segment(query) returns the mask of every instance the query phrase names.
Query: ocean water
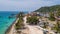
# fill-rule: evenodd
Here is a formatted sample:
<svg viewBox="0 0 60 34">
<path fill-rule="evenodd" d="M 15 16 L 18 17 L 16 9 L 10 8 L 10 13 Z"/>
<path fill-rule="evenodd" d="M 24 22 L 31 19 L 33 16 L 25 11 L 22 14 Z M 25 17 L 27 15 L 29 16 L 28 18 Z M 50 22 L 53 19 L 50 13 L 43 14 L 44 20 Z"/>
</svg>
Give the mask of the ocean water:
<svg viewBox="0 0 60 34">
<path fill-rule="evenodd" d="M 8 17 L 11 16 L 13 13 L 14 15 L 12 16 L 14 16 L 20 12 L 10 12 L 4 11 L 6 12 L 2 11 L 4 12 L 0 11 L 0 34 L 5 34 L 5 32 L 11 24 L 15 21 L 16 17 L 10 18 Z"/>
</svg>

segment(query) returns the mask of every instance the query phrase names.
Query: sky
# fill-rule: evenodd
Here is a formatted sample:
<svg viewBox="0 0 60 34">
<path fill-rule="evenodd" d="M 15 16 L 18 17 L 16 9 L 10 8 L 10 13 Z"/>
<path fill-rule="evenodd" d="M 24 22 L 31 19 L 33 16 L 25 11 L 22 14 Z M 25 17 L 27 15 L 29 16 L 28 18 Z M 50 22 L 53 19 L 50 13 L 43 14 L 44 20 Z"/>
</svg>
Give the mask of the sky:
<svg viewBox="0 0 60 34">
<path fill-rule="evenodd" d="M 46 6 L 59 5 L 60 5 L 60 0 L 0 0 L 0 11 L 33 11 L 39 9 L 41 7 Z"/>
</svg>

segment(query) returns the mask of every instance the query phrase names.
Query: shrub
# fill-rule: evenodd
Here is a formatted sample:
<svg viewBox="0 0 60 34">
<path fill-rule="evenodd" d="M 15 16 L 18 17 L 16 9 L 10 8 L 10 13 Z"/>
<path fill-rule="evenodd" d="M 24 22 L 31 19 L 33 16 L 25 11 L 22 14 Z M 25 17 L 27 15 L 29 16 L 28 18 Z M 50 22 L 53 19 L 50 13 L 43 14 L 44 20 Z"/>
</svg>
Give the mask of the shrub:
<svg viewBox="0 0 60 34">
<path fill-rule="evenodd" d="M 54 13 L 52 12 L 50 12 L 50 15 L 49 20 L 54 21 L 55 21 Z"/>
<path fill-rule="evenodd" d="M 36 17 L 35 16 L 31 17 L 28 17 L 27 19 L 27 23 L 36 25 L 39 21 L 40 20 Z"/>
</svg>

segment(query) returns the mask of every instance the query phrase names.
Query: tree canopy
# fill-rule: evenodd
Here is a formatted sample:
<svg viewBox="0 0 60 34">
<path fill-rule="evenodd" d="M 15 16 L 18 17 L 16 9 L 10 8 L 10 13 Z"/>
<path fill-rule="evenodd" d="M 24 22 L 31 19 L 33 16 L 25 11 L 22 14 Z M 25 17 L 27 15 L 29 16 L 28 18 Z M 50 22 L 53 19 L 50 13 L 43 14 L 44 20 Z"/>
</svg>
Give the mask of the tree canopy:
<svg viewBox="0 0 60 34">
<path fill-rule="evenodd" d="M 49 20 L 54 21 L 55 21 L 54 13 L 52 12 L 50 12 L 50 15 Z"/>
<path fill-rule="evenodd" d="M 52 6 L 48 6 L 42 7 L 34 11 L 35 12 L 49 12 L 53 11 L 53 12 L 57 10 L 58 9 L 60 9 L 60 5 L 56 5 Z"/>
<path fill-rule="evenodd" d="M 60 16 L 60 9 L 57 9 L 57 16 Z"/>
<path fill-rule="evenodd" d="M 29 17 L 28 16 L 27 21 L 29 24 L 33 24 L 36 25 L 39 21 L 39 19 L 37 17 L 33 16 L 34 17 Z"/>
</svg>

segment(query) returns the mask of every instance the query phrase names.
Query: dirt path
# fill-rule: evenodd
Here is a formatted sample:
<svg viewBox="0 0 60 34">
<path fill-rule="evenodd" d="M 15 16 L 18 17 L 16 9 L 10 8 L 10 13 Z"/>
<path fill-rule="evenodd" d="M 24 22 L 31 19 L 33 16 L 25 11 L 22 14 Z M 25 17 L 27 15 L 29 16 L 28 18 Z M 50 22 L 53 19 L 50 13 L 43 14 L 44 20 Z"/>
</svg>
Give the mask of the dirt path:
<svg viewBox="0 0 60 34">
<path fill-rule="evenodd" d="M 39 26 L 36 25 L 32 26 L 34 25 L 29 25 L 26 23 L 27 19 L 26 20 L 27 17 L 22 18 L 24 19 L 24 23 L 27 28 L 28 29 L 23 30 L 24 33 L 29 34 L 43 34 L 43 30 L 47 31 L 45 30 L 47 29 L 44 29 Z M 7 34 L 16 34 L 16 33 L 15 31 L 14 33 L 15 29 L 14 27 L 18 20 L 17 18 L 17 20 L 13 25 L 9 33 Z M 50 30 L 49 32 L 51 32 Z"/>
<path fill-rule="evenodd" d="M 43 32 L 44 31 L 40 30 L 34 26 L 29 25 L 28 26 L 26 22 L 27 20 L 26 19 L 27 17 L 22 18 L 24 19 L 24 23 L 25 25 L 29 30 L 29 34 L 43 34 Z M 27 30 L 27 32 L 28 32 L 28 31 Z"/>
<path fill-rule="evenodd" d="M 29 28 L 29 34 L 43 34 L 43 32 L 44 31 L 40 30 L 34 26 L 28 26 Z"/>
</svg>

